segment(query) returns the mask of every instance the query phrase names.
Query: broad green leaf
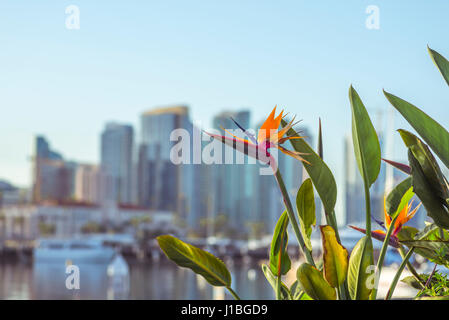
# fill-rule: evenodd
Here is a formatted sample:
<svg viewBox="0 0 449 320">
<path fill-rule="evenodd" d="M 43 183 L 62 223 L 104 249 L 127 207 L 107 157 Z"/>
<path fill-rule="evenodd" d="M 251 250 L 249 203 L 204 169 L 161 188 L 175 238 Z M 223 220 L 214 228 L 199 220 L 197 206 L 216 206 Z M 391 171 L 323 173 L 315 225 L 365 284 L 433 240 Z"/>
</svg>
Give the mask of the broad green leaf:
<svg viewBox="0 0 449 320">
<path fill-rule="evenodd" d="M 267 280 L 275 291 L 277 290 L 277 284 L 276 286 L 277 278 L 276 280 L 277 277 L 272 273 L 270 269 L 266 264 L 262 264 L 262 270 Z M 281 299 L 284 300 L 291 300 L 292 298 L 289 290 L 287 286 L 282 282 L 281 283 Z"/>
<path fill-rule="evenodd" d="M 396 213 L 401 211 L 411 198 L 414 194 L 412 190 L 412 178 L 410 177 L 404 180 L 395 187 L 388 195 L 385 200 L 385 208 L 387 213 L 392 217 L 394 217 Z M 408 192 L 412 194 L 410 198 L 406 197 L 404 201 L 404 196 Z"/>
<path fill-rule="evenodd" d="M 310 239 L 312 232 L 312 226 L 316 226 L 315 203 L 312 180 L 309 178 L 304 181 L 298 191 L 296 199 L 297 210 L 302 234 L 304 238 L 304 242 L 309 250 L 312 250 L 311 240 Z"/>
<path fill-rule="evenodd" d="M 290 293 L 292 297 L 292 300 L 312 300 L 300 287 L 298 280 L 295 280 L 291 287 L 290 288 Z"/>
<path fill-rule="evenodd" d="M 295 151 L 302 153 L 302 157 L 310 163 L 303 163 L 303 165 L 311 179 L 323 203 L 324 208 L 327 214 L 331 214 L 333 211 L 335 206 L 337 195 L 337 186 L 333 175 L 329 168 L 326 164 L 314 150 L 308 144 L 304 139 L 291 139 L 290 141 Z M 299 136 L 294 129 L 290 129 L 287 133 L 288 136 Z M 284 119 L 281 123 L 283 128 L 287 123 Z"/>
<path fill-rule="evenodd" d="M 432 48 L 428 47 L 429 54 L 441 73 L 445 80 L 448 85 L 449 85 L 449 61 L 444 57 L 436 51 L 431 49 Z"/>
<path fill-rule="evenodd" d="M 389 101 L 402 115 L 417 132 L 422 138 L 438 156 L 449 169 L 449 132 L 445 129 L 437 122 L 418 108 L 404 100 L 387 92 L 383 91 Z"/>
<path fill-rule="evenodd" d="M 291 266 L 291 262 L 287 252 L 288 236 L 287 229 L 289 222 L 287 211 L 285 211 L 280 217 L 276 225 L 272 240 L 270 252 L 270 266 L 271 272 L 277 276 L 284 275 L 290 270 Z"/>
<path fill-rule="evenodd" d="M 420 240 L 412 240 L 410 241 L 402 241 L 400 242 L 408 247 L 415 247 L 415 252 L 430 260 L 435 263 L 447 266 L 449 265 L 449 241 L 442 241 Z"/>
<path fill-rule="evenodd" d="M 413 227 L 409 226 L 402 226 L 401 230 L 398 232 L 397 237 L 400 241 L 416 240 L 415 239 L 417 238 L 415 238 L 419 231 L 419 230 Z"/>
<path fill-rule="evenodd" d="M 449 241 L 449 232 L 446 230 L 441 228 L 437 225 L 433 223 L 428 223 L 423 230 L 422 230 L 415 235 L 414 239 L 417 240 L 440 240 Z"/>
<path fill-rule="evenodd" d="M 374 265 L 372 241 L 366 236 L 357 242 L 351 253 L 348 270 L 348 287 L 351 299 L 354 300 L 368 300 L 372 290 L 370 283 L 369 278 L 373 276 L 375 270 L 371 267 Z"/>
<path fill-rule="evenodd" d="M 317 300 L 336 300 L 336 292 L 334 288 L 332 288 L 324 278 L 321 272 L 310 264 L 304 263 L 298 268 L 297 273 L 297 279 L 299 283 L 301 289 L 307 293 L 312 299 Z"/>
<path fill-rule="evenodd" d="M 351 85 L 349 92 L 349 96 L 352 112 L 352 135 L 356 160 L 357 162 L 360 173 L 366 185 L 371 186 L 377 178 L 380 171 L 381 159 L 381 155 L 380 146 L 377 134 L 364 105 L 355 89 Z"/>
<path fill-rule="evenodd" d="M 419 290 L 423 289 L 422 288 L 422 286 L 414 276 L 407 276 L 402 279 L 401 282 L 403 282 L 407 284 L 413 288 Z"/>
<path fill-rule="evenodd" d="M 418 161 L 414 156 L 411 150 L 408 151 L 409 162 L 412 169 L 412 182 L 414 191 L 422 202 L 426 210 L 428 215 L 432 218 L 437 225 L 448 230 L 449 226 L 449 214 L 447 210 L 445 202 L 433 192 L 433 187 L 429 183 Z"/>
<path fill-rule="evenodd" d="M 427 145 L 426 145 L 417 137 L 413 134 L 405 130 L 401 129 L 397 131 L 399 132 L 405 144 L 412 152 L 414 156 L 418 161 L 425 176 L 428 182 L 433 189 L 434 193 L 440 197 L 444 201 L 449 197 L 449 193 L 446 187 L 442 172 Z"/>
<path fill-rule="evenodd" d="M 325 225 L 327 226 L 320 226 L 321 233 L 322 237 L 323 255 L 324 269 L 324 274 L 325 278 L 330 285 L 335 288 L 339 287 L 343 284 L 345 280 L 347 275 L 348 265 L 348 252 L 337 240 L 336 235 L 334 230 L 331 226 Z"/>
<path fill-rule="evenodd" d="M 170 235 L 165 235 L 157 237 L 159 245 L 168 258 L 173 261 L 179 266 L 188 268 L 196 273 L 202 275 L 212 286 L 224 286 L 229 287 L 231 284 L 231 275 L 223 262 L 212 254 L 182 241 Z"/>
</svg>

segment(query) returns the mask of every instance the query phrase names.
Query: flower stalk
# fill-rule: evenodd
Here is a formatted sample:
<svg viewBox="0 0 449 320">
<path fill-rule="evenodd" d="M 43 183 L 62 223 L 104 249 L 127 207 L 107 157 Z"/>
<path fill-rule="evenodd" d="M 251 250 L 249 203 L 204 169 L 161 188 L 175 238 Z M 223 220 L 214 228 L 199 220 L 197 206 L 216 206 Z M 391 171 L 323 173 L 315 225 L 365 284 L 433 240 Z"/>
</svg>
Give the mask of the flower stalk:
<svg viewBox="0 0 449 320">
<path fill-rule="evenodd" d="M 387 249 L 388 249 L 390 238 L 395 228 L 395 223 L 399 215 L 395 215 L 397 216 L 392 220 L 392 222 L 388 228 L 383 243 L 380 253 L 376 268 L 376 272 L 375 277 L 376 281 L 375 286 L 372 291 L 370 298 L 372 300 L 376 300 L 378 288 L 377 289 L 378 284 L 378 280 L 380 277 L 383 264 Z"/>
<path fill-rule="evenodd" d="M 409 249 L 409 250 L 403 259 L 403 260 L 397 271 L 393 280 L 391 284 L 387 294 L 385 300 L 390 300 L 392 296 L 400 277 L 414 250 L 414 247 L 413 247 Z"/>
<path fill-rule="evenodd" d="M 301 249 L 305 257 L 307 262 L 313 266 L 315 265 L 313 258 L 312 253 L 305 244 L 304 239 L 300 231 L 299 226 L 294 213 L 290 198 L 287 191 L 286 187 L 279 169 L 277 169 L 274 175 L 278 184 L 279 188 L 281 192 L 288 216 Z"/>
</svg>

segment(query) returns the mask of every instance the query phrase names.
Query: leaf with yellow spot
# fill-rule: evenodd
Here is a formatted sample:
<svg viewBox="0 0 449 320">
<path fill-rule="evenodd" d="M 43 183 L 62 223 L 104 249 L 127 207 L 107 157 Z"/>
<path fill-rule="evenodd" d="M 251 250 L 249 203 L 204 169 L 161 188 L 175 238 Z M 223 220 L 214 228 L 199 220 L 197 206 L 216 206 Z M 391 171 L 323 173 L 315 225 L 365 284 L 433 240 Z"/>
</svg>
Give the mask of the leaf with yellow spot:
<svg viewBox="0 0 449 320">
<path fill-rule="evenodd" d="M 325 225 L 327 226 L 320 226 L 322 236 L 323 254 L 324 274 L 325 278 L 330 285 L 335 288 L 341 286 L 344 282 L 346 278 L 347 274 L 348 266 L 348 252 L 338 241 L 334 230 L 331 226 Z"/>
</svg>

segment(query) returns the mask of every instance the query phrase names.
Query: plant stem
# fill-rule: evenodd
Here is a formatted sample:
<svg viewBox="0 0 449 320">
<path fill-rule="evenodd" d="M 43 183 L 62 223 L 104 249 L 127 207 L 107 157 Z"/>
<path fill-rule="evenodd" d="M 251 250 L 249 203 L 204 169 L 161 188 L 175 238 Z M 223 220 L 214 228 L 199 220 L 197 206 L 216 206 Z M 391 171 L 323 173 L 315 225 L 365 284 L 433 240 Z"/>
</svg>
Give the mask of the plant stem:
<svg viewBox="0 0 449 320">
<path fill-rule="evenodd" d="M 314 259 L 313 261 L 312 253 L 306 246 L 302 235 L 299 228 L 288 193 L 279 169 L 278 167 L 275 174 L 275 177 L 283 197 L 284 204 L 286 208 L 288 216 L 293 228 L 294 232 L 299 244 L 302 251 L 305 256 L 307 262 L 313 266 L 315 266 Z"/>
<path fill-rule="evenodd" d="M 437 264 L 435 263 L 433 270 L 430 275 L 429 275 L 427 280 L 425 284 L 423 289 L 421 289 L 421 291 L 417 294 L 420 294 L 424 289 L 428 288 L 435 273 L 436 272 Z"/>
<path fill-rule="evenodd" d="M 413 253 L 414 249 L 414 247 L 412 247 L 407 253 L 403 259 L 403 260 L 397 271 L 393 280 L 391 284 L 385 300 L 390 300 L 392 296 L 396 286 L 399 280 L 399 278 L 402 273 L 404 268 L 409 260 L 409 259 Z"/>
<path fill-rule="evenodd" d="M 407 262 L 407 269 L 411 272 L 414 277 L 418 282 L 421 286 L 423 289 L 425 283 L 411 263 L 408 260 Z M 405 259 L 405 252 L 403 246 L 399 246 L 398 250 L 403 260 Z"/>
<path fill-rule="evenodd" d="M 279 275 L 277 276 L 276 285 L 276 300 L 281 300 L 281 276 Z"/>
<path fill-rule="evenodd" d="M 378 288 L 377 289 L 378 283 L 379 278 L 380 280 L 381 271 L 383 264 L 384 258 L 389 245 L 389 241 L 396 221 L 399 215 L 395 215 L 397 216 L 392 220 L 388 229 L 382 246 L 377 264 L 375 278 L 375 286 L 372 291 L 370 298 L 372 300 L 376 300 Z M 370 237 L 371 239 L 371 234 Z"/>
<path fill-rule="evenodd" d="M 234 298 L 236 300 L 241 300 L 240 298 L 234 290 L 230 287 L 226 287 L 226 288 L 231 294 Z"/>
<path fill-rule="evenodd" d="M 366 183 L 364 184 L 365 196 L 366 216 L 366 234 L 371 240 L 371 213 L 370 196 L 369 187 Z"/>
</svg>

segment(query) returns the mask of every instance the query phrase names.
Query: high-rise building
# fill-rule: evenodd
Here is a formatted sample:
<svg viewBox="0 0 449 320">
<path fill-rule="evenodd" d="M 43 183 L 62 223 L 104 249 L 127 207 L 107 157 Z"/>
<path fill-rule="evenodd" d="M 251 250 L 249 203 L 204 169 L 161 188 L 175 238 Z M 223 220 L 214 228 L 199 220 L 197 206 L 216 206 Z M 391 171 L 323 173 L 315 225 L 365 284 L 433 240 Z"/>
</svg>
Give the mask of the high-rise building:
<svg viewBox="0 0 449 320">
<path fill-rule="evenodd" d="M 65 161 L 61 155 L 51 149 L 49 144 L 45 138 L 41 136 L 37 136 L 35 142 L 35 147 L 33 159 L 33 202 L 52 201 L 65 201 L 71 199 L 74 193 L 74 176 L 77 163 Z"/>
<path fill-rule="evenodd" d="M 132 162 L 134 132 L 131 125 L 112 123 L 107 123 L 101 137 L 101 169 L 104 175 L 104 200 L 109 201 L 113 201 L 119 203 L 132 203 L 132 174 L 133 160 Z"/>
<path fill-rule="evenodd" d="M 213 165 L 213 170 L 212 177 L 215 195 L 214 198 L 214 212 L 217 214 L 225 214 L 228 218 L 229 227 L 237 231 L 241 231 L 245 230 L 250 219 L 253 208 L 252 207 L 253 186 L 251 182 L 254 173 L 255 165 L 248 164 L 248 160 L 246 156 L 243 157 L 243 161 L 238 162 L 243 156 L 231 147 L 226 145 L 222 145 L 222 163 Z M 229 129 L 237 129 L 231 118 L 232 118 L 245 128 L 250 128 L 250 111 L 243 110 L 235 112 L 229 111 L 222 112 L 214 117 L 213 122 L 213 128 L 218 129 L 222 128 Z M 245 137 L 243 132 L 236 132 L 236 136 Z"/>
<path fill-rule="evenodd" d="M 75 201 L 93 204 L 100 204 L 102 200 L 102 176 L 100 167 L 97 165 L 84 164 L 80 164 L 76 169 L 75 176 Z"/>
<path fill-rule="evenodd" d="M 359 224 L 365 221 L 366 216 L 365 213 L 365 198 L 363 181 L 359 171 L 354 153 L 352 138 L 350 135 L 346 135 L 344 139 L 344 174 L 345 202 L 346 224 Z"/>
<path fill-rule="evenodd" d="M 192 125 L 189 118 L 188 107 L 184 106 L 172 106 L 152 109 L 143 113 L 141 117 L 142 133 L 139 149 L 138 180 L 139 204 L 155 209 L 176 212 L 185 218 L 189 209 L 189 202 L 191 198 L 192 168 L 187 164 L 175 164 L 171 161 L 170 156 L 171 150 L 178 141 L 171 141 L 170 137 L 173 131 L 177 129 L 186 129 L 190 137 L 192 130 Z"/>
</svg>

